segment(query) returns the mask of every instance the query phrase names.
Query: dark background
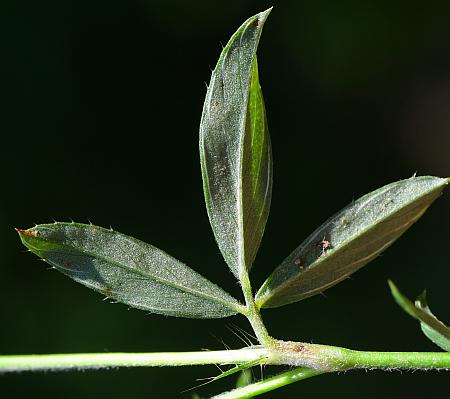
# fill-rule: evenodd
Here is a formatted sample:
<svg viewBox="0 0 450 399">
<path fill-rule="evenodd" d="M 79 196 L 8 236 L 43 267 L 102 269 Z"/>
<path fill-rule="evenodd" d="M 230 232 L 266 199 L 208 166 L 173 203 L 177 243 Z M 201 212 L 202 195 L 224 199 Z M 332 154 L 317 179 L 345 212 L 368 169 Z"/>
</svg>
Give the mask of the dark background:
<svg viewBox="0 0 450 399">
<path fill-rule="evenodd" d="M 245 18 L 274 4 L 274 9 L 266 25 L 259 49 L 260 77 L 265 96 L 274 153 L 274 187 L 271 213 L 252 277 L 256 289 L 275 266 L 319 224 L 350 201 L 384 184 L 413 175 L 450 175 L 450 2 L 262 1 L 64 1 L 43 0 L 38 2 L 3 1 L 1 7 L 2 67 L 2 144 L 0 238 L 2 258 L 0 272 L 1 317 L 0 354 L 12 354 L 123 351 L 182 351 L 224 348 L 222 341 L 234 349 L 243 345 L 226 326 L 250 327 L 242 317 L 206 321 L 164 317 L 105 303 L 100 295 L 70 281 L 24 251 L 13 228 L 71 219 L 113 228 L 164 249 L 240 298 L 239 287 L 221 258 L 209 226 L 203 199 L 198 150 L 198 127 L 207 83 L 222 47 Z M 271 334 L 278 338 L 336 345 L 364 350 L 431 351 L 439 350 L 422 335 L 416 322 L 400 310 L 389 295 L 386 280 L 391 277 L 410 298 L 427 288 L 431 309 L 449 323 L 450 197 L 447 193 L 386 253 L 350 279 L 320 295 L 286 307 L 264 311 L 263 315 Z M 166 368 L 6 375 L 0 377 L 1 391 L 9 397 L 119 398 L 192 397 L 179 392 L 197 384 L 195 379 L 217 374 L 213 366 L 189 368 Z M 433 372 L 355 372 L 317 377 L 266 395 L 272 398 L 308 397 L 437 398 L 448 392 L 449 374 Z M 234 377 L 197 390 L 202 395 L 220 392 L 234 385 Z M 265 369 L 267 376 L 277 370 Z"/>
</svg>

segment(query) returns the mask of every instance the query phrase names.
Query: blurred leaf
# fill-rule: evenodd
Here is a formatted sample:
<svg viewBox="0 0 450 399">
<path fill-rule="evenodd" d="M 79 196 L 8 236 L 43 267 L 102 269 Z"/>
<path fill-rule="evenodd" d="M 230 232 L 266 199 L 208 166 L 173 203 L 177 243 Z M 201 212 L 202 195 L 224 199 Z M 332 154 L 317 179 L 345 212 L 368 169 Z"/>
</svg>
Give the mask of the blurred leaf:
<svg viewBox="0 0 450 399">
<path fill-rule="evenodd" d="M 321 292 L 343 280 L 376 257 L 404 233 L 426 210 L 441 193 L 449 180 L 433 177 L 411 177 L 413 178 L 392 183 L 364 196 L 346 207 L 328 220 L 315 231 L 281 263 L 263 284 L 256 296 L 257 306 L 262 307 L 276 307 L 298 301 Z"/>
<path fill-rule="evenodd" d="M 263 26 L 270 9 L 248 19 L 232 37 L 222 52 L 211 78 L 204 105 L 200 128 L 200 152 L 205 199 L 209 218 L 216 240 L 224 258 L 233 273 L 240 280 L 240 274 L 249 270 L 259 247 L 270 207 L 272 180 L 272 158 L 263 98 L 258 78 L 256 51 Z"/>
<path fill-rule="evenodd" d="M 133 238 L 114 231 L 90 225 L 71 223 L 40 224 L 28 230 L 18 230 L 23 244 L 33 252 L 60 271 L 80 283 L 122 303 L 154 313 L 180 317 L 205 318 L 227 317 L 238 312 L 240 308 L 239 303 L 223 290 L 188 267 L 159 249 Z"/>
<path fill-rule="evenodd" d="M 420 321 L 422 331 L 430 340 L 438 346 L 446 351 L 450 351 L 450 329 L 433 315 L 427 305 L 425 292 L 418 297 L 414 305 L 409 299 L 400 292 L 393 282 L 389 280 L 388 282 L 393 296 L 399 306 L 407 313 L 416 319 Z"/>
<path fill-rule="evenodd" d="M 238 378 L 236 382 L 236 388 L 241 388 L 246 386 L 252 383 L 252 374 L 251 369 L 245 369 L 240 373 Z"/>
</svg>

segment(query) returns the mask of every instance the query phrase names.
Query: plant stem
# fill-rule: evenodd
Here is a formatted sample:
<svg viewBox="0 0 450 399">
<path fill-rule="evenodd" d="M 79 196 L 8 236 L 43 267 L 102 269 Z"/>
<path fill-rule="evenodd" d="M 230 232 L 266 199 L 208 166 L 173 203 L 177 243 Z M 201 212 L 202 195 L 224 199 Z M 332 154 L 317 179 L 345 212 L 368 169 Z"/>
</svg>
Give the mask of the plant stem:
<svg viewBox="0 0 450 399">
<path fill-rule="evenodd" d="M 331 346 L 272 340 L 272 348 L 257 346 L 235 350 L 208 351 L 194 352 L 130 353 L 103 353 L 36 355 L 12 355 L 0 356 L 0 373 L 9 372 L 49 370 L 94 369 L 113 367 L 185 366 L 190 365 L 223 364 L 242 364 L 250 362 L 265 364 L 283 365 L 307 367 L 318 373 L 344 371 L 354 369 L 382 369 L 386 370 L 399 369 L 443 369 L 450 370 L 450 352 L 375 352 L 357 351 Z"/>
<path fill-rule="evenodd" d="M 260 347 L 254 347 L 237 350 L 207 351 L 197 352 L 137 353 L 96 353 L 74 354 L 28 355 L 12 355 L 0 356 L 0 373 L 8 372 L 58 370 L 85 369 L 98 369 L 112 367 L 137 367 L 203 365 L 210 364 L 237 364 L 261 360 L 261 363 L 265 363 L 265 360 L 268 356 L 268 351 Z"/>
<path fill-rule="evenodd" d="M 445 369 L 450 370 L 450 352 L 381 352 L 359 351 L 348 350 L 346 361 L 346 367 L 352 369 L 385 369 L 389 370 L 396 369 Z"/>
<path fill-rule="evenodd" d="M 256 396 L 273 390 L 295 382 L 322 374 L 323 372 L 305 368 L 299 368 L 292 370 L 250 385 L 240 388 L 215 396 L 214 399 L 237 399 L 252 398 Z"/>
<path fill-rule="evenodd" d="M 353 369 L 385 369 L 389 370 L 396 369 L 446 369 L 450 370 L 450 352 L 391 352 L 357 351 L 339 347 L 295 342 L 274 340 L 271 350 L 271 357 L 268 362 L 272 364 L 287 364 L 295 366 L 307 367 L 313 369 L 331 372 L 342 371 Z"/>
<path fill-rule="evenodd" d="M 250 280 L 247 272 L 243 272 L 240 279 L 247 309 L 245 315 L 248 319 L 253 329 L 260 344 L 268 348 L 272 346 L 273 339 L 269 334 L 264 324 L 259 311 L 255 303 L 252 291 Z"/>
<path fill-rule="evenodd" d="M 373 352 L 357 351 L 334 347 L 330 347 L 322 345 L 310 345 L 317 347 L 316 349 L 321 351 L 320 355 L 323 356 L 322 363 L 334 364 L 334 370 L 327 371 L 340 371 L 354 369 L 379 369 L 383 370 L 404 369 L 409 370 L 424 369 L 450 369 L 450 353 L 442 352 Z M 275 376 L 262 381 L 215 396 L 214 399 L 240 399 L 251 398 L 295 382 L 328 372 L 324 370 L 317 370 L 301 367 Z M 274 341 L 276 346 L 280 345 L 283 341 Z M 312 348 L 307 348 L 302 351 L 308 351 Z M 304 349 L 307 344 L 301 344 Z M 298 351 L 296 357 L 300 357 Z M 284 344 L 295 344 L 289 342 Z"/>
</svg>

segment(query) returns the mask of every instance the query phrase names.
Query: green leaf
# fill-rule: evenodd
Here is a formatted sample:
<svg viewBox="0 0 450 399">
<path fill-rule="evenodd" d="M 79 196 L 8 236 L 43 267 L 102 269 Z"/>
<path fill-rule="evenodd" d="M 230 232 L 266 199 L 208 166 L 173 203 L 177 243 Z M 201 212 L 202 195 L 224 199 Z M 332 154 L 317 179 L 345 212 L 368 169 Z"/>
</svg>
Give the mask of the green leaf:
<svg viewBox="0 0 450 399">
<path fill-rule="evenodd" d="M 414 304 L 405 296 L 400 292 L 393 282 L 389 280 L 388 282 L 393 296 L 398 305 L 407 313 L 416 319 L 420 321 L 422 331 L 431 341 L 444 350 L 450 352 L 450 329 L 443 323 L 434 316 L 427 305 L 425 292 L 420 295 Z"/>
<path fill-rule="evenodd" d="M 24 245 L 40 257 L 60 271 L 78 282 L 107 296 L 132 307 L 155 313 L 180 317 L 203 318 L 215 318 L 226 317 L 241 311 L 242 306 L 232 297 L 220 288 L 185 265 L 162 251 L 141 241 L 114 231 L 91 225 L 71 223 L 56 223 L 39 225 L 27 230 L 17 230 Z"/>
<path fill-rule="evenodd" d="M 251 369 L 245 369 L 241 371 L 236 382 L 236 388 L 241 388 L 250 385 L 252 382 L 252 378 L 253 378 L 252 374 Z"/>
<path fill-rule="evenodd" d="M 256 301 L 259 307 L 276 307 L 298 301 L 321 292 L 340 282 L 375 258 L 405 232 L 426 210 L 441 193 L 449 180 L 433 177 L 412 177 L 412 178 L 392 183 L 364 196 L 352 203 L 329 219 L 314 232 L 281 263 L 264 283 L 257 294 Z"/>
<path fill-rule="evenodd" d="M 205 199 L 209 218 L 216 240 L 224 258 L 233 273 L 240 279 L 241 274 L 249 270 L 254 260 L 262 238 L 269 211 L 272 185 L 272 157 L 263 98 L 258 78 L 258 69 L 256 59 L 256 52 L 263 25 L 271 9 L 250 18 L 238 29 L 222 52 L 211 78 L 204 105 L 200 128 L 200 153 Z"/>
</svg>

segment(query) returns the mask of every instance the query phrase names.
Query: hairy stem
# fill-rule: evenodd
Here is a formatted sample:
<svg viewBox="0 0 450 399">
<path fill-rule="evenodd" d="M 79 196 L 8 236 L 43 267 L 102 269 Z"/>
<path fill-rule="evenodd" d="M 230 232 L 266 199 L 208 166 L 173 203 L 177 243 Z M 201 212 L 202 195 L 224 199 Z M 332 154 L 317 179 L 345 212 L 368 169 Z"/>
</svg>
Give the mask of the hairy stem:
<svg viewBox="0 0 450 399">
<path fill-rule="evenodd" d="M 242 274 L 240 279 L 247 309 L 245 315 L 248 319 L 253 329 L 260 344 L 266 347 L 271 348 L 273 339 L 270 336 L 262 320 L 260 312 L 255 303 L 254 298 L 252 291 L 250 280 L 247 272 Z"/>
<path fill-rule="evenodd" d="M 307 367 L 312 369 L 331 372 L 348 370 L 353 369 L 384 369 L 388 370 L 395 369 L 446 369 L 450 370 L 450 352 L 389 352 L 359 351 L 343 348 L 331 346 L 276 340 L 273 340 L 273 346 L 271 349 L 271 362 L 279 364 L 287 364 L 295 366 Z"/>
<path fill-rule="evenodd" d="M 97 369 L 113 367 L 139 367 L 162 366 L 180 366 L 195 365 L 218 364 L 237 364 L 261 360 L 263 364 L 268 356 L 268 351 L 260 347 L 253 347 L 237 350 L 207 351 L 198 352 L 136 353 L 96 353 L 74 354 L 28 355 L 14 355 L 0 356 L 0 373 L 9 372 L 54 370 L 87 369 Z"/>
<path fill-rule="evenodd" d="M 394 369 L 445 369 L 450 370 L 450 352 L 381 352 L 359 351 L 348 350 L 346 362 L 347 368 L 354 369 L 385 369 L 389 370 Z"/>
<path fill-rule="evenodd" d="M 276 340 L 272 339 L 272 347 L 268 349 L 261 346 L 257 346 L 235 350 L 207 351 L 198 352 L 134 353 L 101 353 L 79 354 L 29 355 L 14 355 L 0 356 L 0 373 L 9 372 L 49 370 L 94 369 L 113 367 L 186 366 L 191 365 L 222 364 L 242 364 L 246 363 L 284 365 L 306 367 L 319 372 L 334 372 L 355 369 L 407 369 L 445 369 L 450 370 L 450 352 L 382 352 L 356 351 L 338 347 Z"/>
</svg>

